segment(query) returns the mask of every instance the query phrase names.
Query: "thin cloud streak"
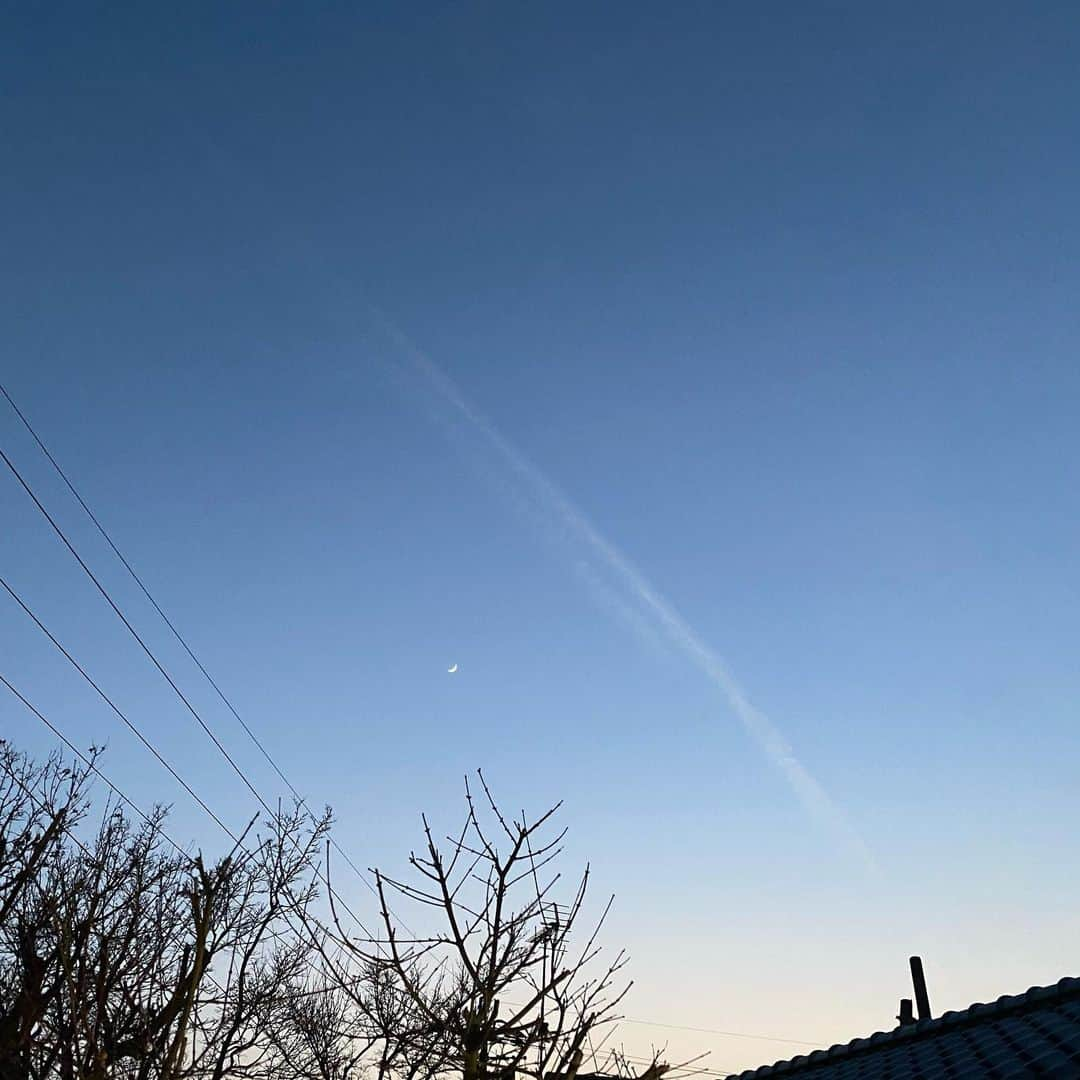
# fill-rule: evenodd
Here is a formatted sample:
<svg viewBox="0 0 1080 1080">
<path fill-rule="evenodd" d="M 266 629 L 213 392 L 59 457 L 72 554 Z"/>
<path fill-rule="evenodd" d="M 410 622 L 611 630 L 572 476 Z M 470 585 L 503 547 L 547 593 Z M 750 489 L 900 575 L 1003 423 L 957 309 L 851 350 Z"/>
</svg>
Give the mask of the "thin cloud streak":
<svg viewBox="0 0 1080 1080">
<path fill-rule="evenodd" d="M 806 811 L 846 847 L 855 850 L 869 868 L 874 869 L 874 858 L 852 823 L 794 753 L 793 748 L 775 724 L 749 701 L 748 696 L 725 663 L 675 608 L 611 541 L 601 534 L 577 507 L 487 419 L 479 413 L 450 378 L 384 314 L 372 307 L 371 313 L 400 352 L 442 403 L 473 428 L 531 496 L 531 501 L 558 531 L 593 555 L 636 603 L 636 609 L 624 603 L 603 605 L 639 635 L 645 626 L 667 641 L 711 681 L 723 695 L 748 735 L 781 773 Z"/>
</svg>

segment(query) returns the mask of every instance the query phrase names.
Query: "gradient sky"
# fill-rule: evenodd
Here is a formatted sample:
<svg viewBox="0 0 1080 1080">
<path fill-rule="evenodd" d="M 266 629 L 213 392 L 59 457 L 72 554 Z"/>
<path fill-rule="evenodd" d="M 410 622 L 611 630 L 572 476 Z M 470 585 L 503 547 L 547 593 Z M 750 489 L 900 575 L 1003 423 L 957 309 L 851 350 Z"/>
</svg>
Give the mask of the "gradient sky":
<svg viewBox="0 0 1080 1080">
<path fill-rule="evenodd" d="M 683 4 L 329 5 L 38 6 L 7 14 L 1 37 L 4 381 L 170 614 L 303 793 L 335 807 L 341 841 L 361 863 L 397 867 L 417 838 L 418 811 L 455 823 L 464 771 L 482 765 L 510 807 L 565 801 L 569 868 L 591 858 L 598 889 L 619 896 L 607 939 L 634 954 L 630 1017 L 831 1043 L 892 1026 L 910 952 L 924 955 L 934 1009 L 955 1008 L 1078 973 L 1080 509 L 1078 478 L 1080 218 L 1080 14 L 1074 5 Z M 252 803 L 9 478 L 0 483 L 1 570 L 219 811 L 239 825 Z M 1 669 L 78 742 L 108 741 L 107 770 L 140 801 L 175 801 L 174 832 L 213 849 L 220 838 L 6 599 L 0 607 Z M 4 408 L 0 440 L 262 788 L 281 788 L 240 729 L 205 689 Z M 722 660 L 837 808 L 823 824 L 739 722 L 725 695 L 560 509 L 563 496 Z M 797 1046 L 627 1024 L 619 1035 L 633 1051 L 667 1040 L 672 1057 L 711 1047 L 713 1069 L 744 1067 L 791 1055 Z M 0 732 L 39 754 L 54 741 L 15 701 L 0 699 Z M 431 381 L 444 375 L 479 425 Z"/>
</svg>

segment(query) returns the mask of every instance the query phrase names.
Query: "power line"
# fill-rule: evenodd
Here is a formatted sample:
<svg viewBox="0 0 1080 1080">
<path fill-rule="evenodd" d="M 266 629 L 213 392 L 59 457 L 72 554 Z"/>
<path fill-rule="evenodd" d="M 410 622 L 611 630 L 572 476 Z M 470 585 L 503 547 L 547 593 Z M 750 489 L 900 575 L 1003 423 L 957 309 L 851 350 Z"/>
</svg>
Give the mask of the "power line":
<svg viewBox="0 0 1080 1080">
<path fill-rule="evenodd" d="M 191 715 L 214 744 L 233 770 L 268 814 L 273 814 L 272 810 L 180 688 L 127 618 L 86 562 L 82 558 L 67 536 L 40 500 L 5 452 L 0 447 L 0 457 L 15 477 L 71 554 L 158 671 L 165 679 Z"/>
<path fill-rule="evenodd" d="M 129 807 L 147 824 L 157 829 L 164 838 L 177 852 L 185 857 L 190 858 L 189 854 L 175 841 L 106 775 L 98 767 L 95 760 L 87 755 L 81 750 L 22 694 L 1 672 L 0 682 L 64 744 L 88 769 L 101 779 L 118 798 Z"/>
<path fill-rule="evenodd" d="M 677 1030 L 683 1030 L 709 1034 L 767 1041 L 820 1048 L 822 1043 L 763 1035 L 684 1025 L 674 1024 L 622 1017 L 619 1022 L 644 1025 Z"/>
<path fill-rule="evenodd" d="M 0 585 L 29 617 L 38 628 L 61 653 L 114 713 L 118 717 L 203 810 L 235 843 L 239 841 L 233 832 L 165 758 L 139 728 L 116 704 L 86 670 L 48 628 L 5 579 L 0 575 Z"/>
<path fill-rule="evenodd" d="M 248 859 L 253 853 L 244 847 L 243 839 L 235 836 L 191 789 L 124 715 L 64 648 L 1 576 L 0 583 L 53 643 L 68 659 L 106 702 L 125 722 L 185 788 L 199 804 L 219 825 Z M 149 822 L 149 816 L 91 761 L 74 744 L 0 672 L 0 680 L 23 705 L 30 711 L 74 753 L 82 760 L 142 819 Z M 162 834 L 177 851 L 189 858 L 188 853 L 161 828 Z M 305 914 L 301 920 L 310 934 L 311 929 L 307 922 L 314 921 L 309 914 Z M 269 935 L 279 940 L 283 937 L 280 933 Z M 293 843 L 300 850 L 298 842 L 294 838 Z M 360 924 L 365 933 L 369 932 Z"/>
<path fill-rule="evenodd" d="M 193 662 L 292 794 L 302 804 L 306 803 L 255 733 L 243 719 L 237 710 L 163 609 L 85 500 L 12 397 L 4 385 L 0 382 L 0 393 L 6 400 L 68 489 L 146 598 Z"/>
<path fill-rule="evenodd" d="M 158 671 L 163 677 L 189 712 L 269 816 L 274 817 L 273 810 L 229 753 L 137 631 L 91 569 L 8 456 L 0 447 L 0 457 L 68 550 Z M 323 878 L 334 899 L 338 901 L 367 937 L 375 942 L 375 938 L 343 898 L 331 888 L 328 878 L 324 873 Z M 374 887 L 364 879 L 369 889 L 375 893 Z M 70 660 L 70 655 L 64 650 Z"/>
<path fill-rule="evenodd" d="M 4 385 L 0 382 L 0 392 L 85 513 L 183 649 L 301 806 L 307 803 L 242 716 L 155 598 L 56 459 Z M 272 812 L 262 797 L 240 769 L 213 732 L 204 722 L 107 593 L 5 454 L 0 448 L 0 455 L 98 589 L 234 770 L 268 813 Z M 331 835 L 328 841 L 374 896 L 377 891 L 339 842 Z M 345 908 L 365 933 L 373 936 L 343 902 Z M 399 919 L 404 929 L 415 936 L 415 932 Z"/>
<path fill-rule="evenodd" d="M 9 583 L 0 574 L 0 585 L 15 601 L 40 630 L 110 708 L 196 802 L 226 834 L 230 839 L 239 844 L 240 840 L 233 832 L 171 765 L 136 725 L 115 703 L 71 653 L 55 636 Z M 320 871 L 320 876 L 332 896 L 354 920 L 358 927 L 374 942 L 378 942 L 348 904 L 332 887 L 325 871 Z M 260 797 L 261 804 L 273 818 L 273 813 Z M 8 460 L 1 449 L 0 456 Z M 294 845 L 300 847 L 294 838 Z"/>
</svg>

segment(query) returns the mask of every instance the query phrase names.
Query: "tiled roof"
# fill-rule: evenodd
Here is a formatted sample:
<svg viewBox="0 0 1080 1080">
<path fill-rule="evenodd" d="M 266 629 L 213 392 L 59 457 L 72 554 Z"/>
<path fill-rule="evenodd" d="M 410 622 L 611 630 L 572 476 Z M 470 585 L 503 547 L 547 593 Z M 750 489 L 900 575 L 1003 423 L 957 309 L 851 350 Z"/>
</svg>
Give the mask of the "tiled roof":
<svg viewBox="0 0 1080 1080">
<path fill-rule="evenodd" d="M 1080 1078 L 1080 978 L 1064 978 L 1054 986 L 1033 988 L 1021 995 L 1001 997 L 995 1002 L 972 1006 L 850 1042 L 737 1074 L 738 1080 L 767 1080 L 790 1077 L 805 1080 L 996 1080 L 1024 1077 Z"/>
</svg>

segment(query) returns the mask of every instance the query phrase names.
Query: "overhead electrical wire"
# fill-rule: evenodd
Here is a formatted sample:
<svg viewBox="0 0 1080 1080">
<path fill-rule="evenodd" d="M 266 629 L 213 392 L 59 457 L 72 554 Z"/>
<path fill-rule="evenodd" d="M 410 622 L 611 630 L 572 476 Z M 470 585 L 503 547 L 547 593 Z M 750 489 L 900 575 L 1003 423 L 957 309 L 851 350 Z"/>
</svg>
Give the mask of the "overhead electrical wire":
<svg viewBox="0 0 1080 1080">
<path fill-rule="evenodd" d="M 0 586 L 4 589 L 54 646 L 68 661 L 105 703 L 208 816 L 220 827 L 231 840 L 239 842 L 236 835 L 169 762 L 143 732 L 116 704 L 70 652 L 55 636 L 6 580 L 0 575 Z M 28 706 L 28 702 L 17 694 Z"/>
<path fill-rule="evenodd" d="M 184 849 L 129 797 L 97 766 L 96 761 L 81 750 L 12 684 L 4 674 L 0 672 L 0 682 L 35 716 L 85 765 L 87 769 L 101 779 L 111 791 L 141 819 L 147 824 L 153 826 L 175 850 L 186 858 L 190 858 L 189 853 Z"/>
<path fill-rule="evenodd" d="M 113 711 L 136 735 L 143 744 L 249 859 L 252 853 L 243 846 L 243 837 L 238 837 L 198 795 L 127 716 L 115 704 L 63 645 L 40 620 L 36 614 L 13 589 L 1 575 L 0 584 Z M 0 672 L 0 681 L 8 690 L 73 752 L 85 763 L 90 764 L 84 754 Z M 149 817 L 103 773 L 94 766 L 95 773 L 145 821 Z M 379 944 L 335 892 L 335 897 L 355 919 L 361 930 Z M 182 848 L 162 831 L 172 846 L 186 855 Z M 318 922 L 308 914 L 305 918 L 305 928 L 311 934 L 311 928 L 306 925 L 307 920 Z M 299 844 L 294 838 L 293 842 L 299 851 Z M 270 935 L 280 940 L 280 934 Z"/>
<path fill-rule="evenodd" d="M 0 458 L 16 478 L 35 505 L 138 644 L 245 785 L 251 792 L 268 815 L 274 817 L 274 811 L 228 752 L 137 631 L 90 568 L 3 449 L 0 447 Z M 5 582 L 6 588 L 74 666 L 107 701 L 112 704 L 88 674 L 60 644 Z M 324 870 L 320 875 L 335 901 L 340 904 L 371 942 L 378 944 L 378 939 L 367 927 L 347 902 L 331 885 Z M 222 828 L 228 829 L 170 766 L 170 772 Z M 137 731 L 133 724 L 113 705 L 114 710 L 133 730 Z M 362 879 L 371 891 L 375 892 L 374 886 L 363 877 Z M 164 758 L 154 750 L 154 756 L 164 765 Z M 152 745 L 139 733 L 147 748 Z"/>
<path fill-rule="evenodd" d="M 305 802 L 273 757 L 242 717 L 145 584 L 66 473 L 12 397 L 4 385 L 0 382 L 0 394 L 4 397 L 46 458 L 117 558 L 189 657 L 250 738 L 293 796 L 301 803 Z"/>
<path fill-rule="evenodd" d="M 814 1047 L 820 1047 L 822 1043 L 794 1039 L 701 1027 L 667 1023 L 623 1017 L 619 1022 L 709 1034 L 790 1044 L 795 1045 Z"/>
<path fill-rule="evenodd" d="M 272 815 L 273 811 L 184 693 L 119 607 L 55 520 L 3 449 L 0 447 L 0 457 L 71 554 L 155 667 L 164 678 L 191 715 L 214 744 L 236 774 L 268 814 Z"/>
<path fill-rule="evenodd" d="M 300 805 L 307 806 L 306 801 L 228 697 L 155 598 L 45 443 L 5 386 L 0 382 L 0 392 L 62 481 L 120 562 L 180 645 Z M 111 599 L 7 457 L 0 448 L 0 455 L 68 548 L 150 658 L 238 775 L 268 813 L 272 812 L 258 792 L 239 768 L 215 735 L 198 714 Z M 356 875 L 372 893 L 377 895 L 375 888 L 349 855 L 333 836 L 329 842 Z M 405 930 L 414 933 L 406 924 L 401 923 Z"/>
</svg>

